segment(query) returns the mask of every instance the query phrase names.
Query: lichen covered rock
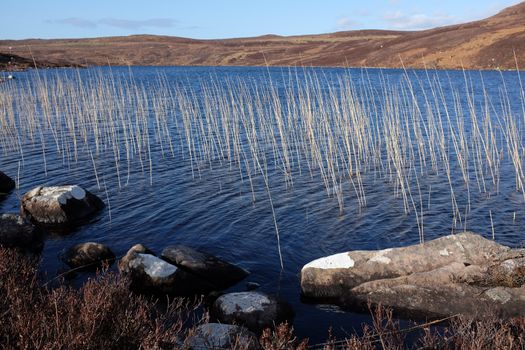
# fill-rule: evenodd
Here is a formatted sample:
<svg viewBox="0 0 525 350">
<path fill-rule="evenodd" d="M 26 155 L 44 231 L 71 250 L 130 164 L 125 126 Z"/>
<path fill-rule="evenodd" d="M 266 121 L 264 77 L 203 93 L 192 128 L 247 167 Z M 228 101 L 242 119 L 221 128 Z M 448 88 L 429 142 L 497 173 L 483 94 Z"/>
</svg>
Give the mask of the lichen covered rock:
<svg viewBox="0 0 525 350">
<path fill-rule="evenodd" d="M 374 251 L 351 251 L 317 259 L 305 265 L 301 271 L 301 287 L 303 296 L 313 300 L 321 300 L 355 308 L 363 307 L 369 302 L 390 306 L 406 315 L 426 317 L 431 316 L 448 316 L 459 313 L 474 316 L 489 314 L 496 314 L 503 317 L 509 317 L 525 313 L 525 250 L 514 250 L 472 233 L 467 233 L 447 236 L 412 246 Z"/>
<path fill-rule="evenodd" d="M 132 288 L 142 292 L 156 294 L 165 294 L 181 296 L 196 294 L 202 294 L 212 289 L 211 285 L 192 275 L 170 263 L 153 255 L 148 249 L 141 245 L 134 245 L 119 263 L 119 269 L 123 275 L 128 276 L 131 280 Z"/>
<path fill-rule="evenodd" d="M 67 186 L 37 187 L 25 194 L 21 200 L 21 215 L 26 217 L 35 223 L 52 228 L 70 227 L 84 223 L 105 206 L 102 200 L 88 191 L 76 185 L 69 185 Z"/>
<path fill-rule="evenodd" d="M 241 292 L 224 294 L 217 299 L 213 306 L 213 311 L 218 320 L 224 323 L 236 324 L 240 324 L 255 332 L 259 332 L 268 327 L 272 327 L 280 323 L 293 318 L 293 312 L 291 306 L 286 302 L 260 292 Z"/>
</svg>

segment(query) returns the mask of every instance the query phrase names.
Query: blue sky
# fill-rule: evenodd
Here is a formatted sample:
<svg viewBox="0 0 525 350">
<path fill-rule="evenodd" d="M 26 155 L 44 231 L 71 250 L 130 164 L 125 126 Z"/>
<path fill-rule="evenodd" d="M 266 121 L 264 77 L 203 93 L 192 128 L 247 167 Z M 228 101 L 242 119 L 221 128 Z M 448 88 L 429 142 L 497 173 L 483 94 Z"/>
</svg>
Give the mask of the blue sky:
<svg viewBox="0 0 525 350">
<path fill-rule="evenodd" d="M 343 30 L 370 29 L 416 30 L 480 19 L 496 13 L 505 7 L 521 2 L 509 0 L 369 0 L 362 1 L 346 0 L 265 0 L 261 1 L 239 0 L 143 0 L 46 0 L 5 0 L 2 5 L 2 19 L 0 23 L 0 39 L 49 38 L 72 38 L 143 34 L 156 34 L 208 39 L 254 36 L 268 34 L 291 35 L 325 33 Z"/>
</svg>

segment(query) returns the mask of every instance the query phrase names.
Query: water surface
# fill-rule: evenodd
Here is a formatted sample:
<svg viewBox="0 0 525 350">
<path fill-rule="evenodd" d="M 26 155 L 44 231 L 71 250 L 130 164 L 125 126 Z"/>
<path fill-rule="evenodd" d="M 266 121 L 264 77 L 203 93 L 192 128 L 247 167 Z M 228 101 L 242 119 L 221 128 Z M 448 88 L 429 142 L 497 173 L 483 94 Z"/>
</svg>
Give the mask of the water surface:
<svg viewBox="0 0 525 350">
<path fill-rule="evenodd" d="M 338 171 L 338 185 L 325 185 L 322 169 L 297 156 L 290 171 L 293 182 L 288 181 L 280 159 L 270 144 L 261 143 L 258 154 L 266 154 L 259 168 L 254 162 L 247 138 L 241 142 L 247 154 L 240 165 L 217 156 L 211 158 L 190 152 L 180 111 L 166 109 L 166 133 L 155 131 L 154 105 L 140 106 L 124 97 L 120 110 L 127 110 L 132 121 L 140 108 L 152 124 L 136 128 L 149 127 L 149 148 L 115 162 L 114 152 L 104 142 L 97 151 L 93 136 L 87 136 L 88 146 L 79 145 L 75 155 L 69 136 L 53 135 L 43 119 L 39 120 L 41 133 L 3 131 L 4 143 L 0 145 L 0 170 L 19 180 L 19 188 L 0 203 L 0 212 L 18 212 L 20 195 L 39 185 L 79 184 L 102 198 L 108 205 L 94 222 L 67 235 L 51 237 L 46 241 L 41 268 L 51 277 L 64 268 L 57 257 L 64 249 L 80 242 L 95 241 L 106 244 L 120 257 L 134 244 L 141 243 L 158 253 L 169 244 L 182 244 L 211 253 L 248 269 L 252 275 L 230 290 L 245 291 L 245 281 L 259 282 L 261 291 L 279 295 L 293 304 L 296 314 L 294 326 L 299 336 L 308 336 L 315 342 L 324 340 L 330 325 L 339 337 L 349 334 L 369 317 L 328 306 L 303 304 L 300 298 L 300 269 L 306 263 L 321 256 L 356 249 L 380 249 L 419 243 L 423 233 L 425 240 L 468 229 L 513 247 L 523 246 L 525 236 L 521 228 L 525 218 L 524 194 L 517 189 L 516 167 L 511 158 L 508 140 L 509 120 L 515 122 L 517 149 L 523 151 L 523 92 L 516 72 L 487 72 L 377 70 L 257 68 L 114 67 L 78 70 L 55 70 L 19 73 L 16 80 L 0 88 L 0 93 L 29 89 L 58 81 L 76 81 L 86 89 L 93 89 L 101 78 L 140 87 L 145 99 L 162 84 L 166 91 L 189 89 L 196 104 L 204 103 L 207 95 L 241 86 L 251 91 L 276 91 L 284 108 L 289 94 L 298 86 L 313 84 L 321 95 L 334 96 L 344 87 L 344 78 L 352 82 L 353 93 L 368 104 L 363 105 L 371 115 L 369 129 L 386 113 L 385 94 L 411 103 L 398 103 L 402 112 L 395 115 L 409 119 L 415 114 L 421 115 L 424 124 L 429 114 L 441 112 L 445 149 L 451 179 L 442 159 L 432 170 L 429 141 L 425 141 L 425 167 L 417 153 L 416 137 L 404 145 L 414 152 L 404 174 L 412 195 L 407 212 L 394 169 L 389 169 L 386 142 L 377 146 L 379 163 L 362 159 L 361 172 L 362 189 L 366 195 L 366 205 L 361 206 L 353 184 Z M 482 131 L 493 130 L 493 146 L 480 142 L 454 146 L 454 134 L 462 124 L 467 143 L 474 127 L 469 109 L 476 112 Z M 497 176 L 492 176 L 485 151 L 489 147 L 499 164 Z M 274 218 L 278 224 L 284 269 L 280 266 Z M 314 99 L 313 117 L 324 119 L 319 101 Z M 466 168 L 461 167 L 457 149 L 466 148 Z M 76 117 L 73 107 L 62 111 L 65 121 Z M 193 150 L 202 151 L 206 144 L 196 137 Z M 196 114 L 188 130 L 199 134 Z M 30 107 L 38 116 L 45 115 L 41 106 Z M 407 76 L 417 96 L 411 97 L 407 85 Z M 345 203 L 342 209 L 335 194 L 339 190 Z M 14 106 L 15 116 L 23 112 L 22 106 Z M 126 147 L 121 141 L 117 147 L 124 154 Z M 170 141 L 160 140 L 158 135 L 169 135 Z M 285 131 L 294 132 L 291 120 Z M 336 159 L 343 152 L 340 148 L 331 159 Z M 444 106 L 448 106 L 450 121 L 445 115 Z M 269 174 L 267 187 L 262 174 Z M 322 141 L 321 131 L 316 129 L 318 140 Z M 468 185 L 461 169 L 467 170 Z M 117 128 L 114 133 L 121 135 L 126 132 Z M 340 137 L 333 144 L 344 145 Z M 203 86 L 212 86 L 215 90 L 207 91 Z M 68 95 L 65 89 L 55 94 Z M 260 101 L 272 101 L 267 95 Z M 323 146 L 323 152 L 328 152 L 330 146 Z M 523 152 L 517 157 L 521 165 Z M 273 216 L 270 197 L 275 211 Z"/>
</svg>

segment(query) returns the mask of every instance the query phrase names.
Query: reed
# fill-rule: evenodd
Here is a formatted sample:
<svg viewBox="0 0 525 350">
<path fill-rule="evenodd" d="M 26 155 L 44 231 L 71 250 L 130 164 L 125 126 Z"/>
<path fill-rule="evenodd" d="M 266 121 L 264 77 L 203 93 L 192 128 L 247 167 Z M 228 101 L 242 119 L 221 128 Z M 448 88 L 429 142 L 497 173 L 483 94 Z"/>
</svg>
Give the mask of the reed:
<svg viewBox="0 0 525 350">
<path fill-rule="evenodd" d="M 499 76 L 499 94 L 489 93 L 483 75 L 464 71 L 462 84 L 429 71 L 406 71 L 394 77 L 383 72 L 371 76 L 368 71 L 346 70 L 335 75 L 314 69 L 296 68 L 282 71 L 280 79 L 269 73 L 264 79 L 219 77 L 212 75 L 199 81 L 171 80 L 161 73 L 145 83 L 136 79 L 131 69 L 125 74 L 111 70 L 68 71 L 52 73 L 34 72 L 28 81 L 21 84 L 9 82 L 0 85 L 0 154 L 16 154 L 22 171 L 28 155 L 38 150 L 44 171 L 48 172 L 48 158 L 60 158 L 66 167 L 85 162 L 93 172 L 99 186 L 113 175 L 119 187 L 127 186 L 138 168 L 154 184 L 156 162 L 189 160 L 192 178 L 198 178 L 205 172 L 224 167 L 239 175 L 241 188 L 246 179 L 255 203 L 257 188 L 264 188 L 271 204 L 278 241 L 278 217 L 273 207 L 272 190 L 282 186 L 292 192 L 298 177 L 309 175 L 336 201 L 342 214 L 349 207 L 364 212 L 369 202 L 368 189 L 377 180 L 391 185 L 391 195 L 398 197 L 402 213 L 415 216 L 420 241 L 424 240 L 424 219 L 431 206 L 423 204 L 427 191 L 429 204 L 433 184 L 428 178 L 448 185 L 452 229 L 467 229 L 474 197 L 498 192 L 503 167 L 511 166 L 514 172 L 516 190 L 524 194 L 525 176 L 523 167 L 525 110 L 525 95 L 519 72 L 511 79 L 517 79 L 518 92 L 508 90 L 509 74 Z"/>
</svg>

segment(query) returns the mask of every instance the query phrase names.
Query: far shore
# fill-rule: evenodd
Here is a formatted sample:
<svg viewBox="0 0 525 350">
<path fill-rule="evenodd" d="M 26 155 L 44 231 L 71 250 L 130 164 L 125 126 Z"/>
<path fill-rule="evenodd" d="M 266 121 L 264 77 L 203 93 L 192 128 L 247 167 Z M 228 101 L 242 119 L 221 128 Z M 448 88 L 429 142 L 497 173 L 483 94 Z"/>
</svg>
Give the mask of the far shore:
<svg viewBox="0 0 525 350">
<path fill-rule="evenodd" d="M 257 66 L 288 67 L 354 67 L 424 69 L 515 70 L 525 66 L 525 41 L 521 39 L 525 34 L 525 2 L 510 7 L 491 17 L 473 22 L 417 31 L 359 30 L 310 35 L 290 36 L 266 35 L 255 37 L 207 40 L 155 35 L 136 35 L 113 37 L 58 39 L 0 40 L 0 69 L 7 69 L 2 57 L 9 56 L 16 57 L 17 68 L 24 69 L 38 64 L 43 67 L 84 66 Z"/>
</svg>

